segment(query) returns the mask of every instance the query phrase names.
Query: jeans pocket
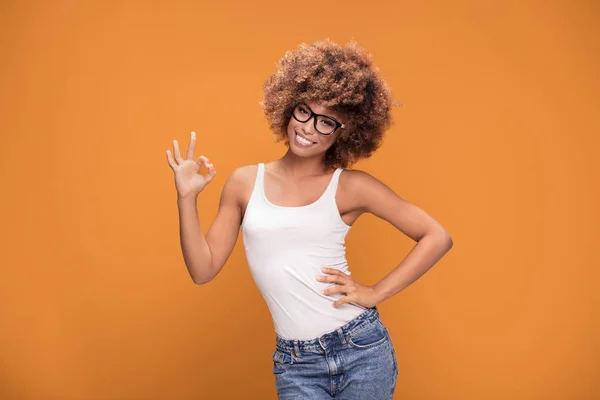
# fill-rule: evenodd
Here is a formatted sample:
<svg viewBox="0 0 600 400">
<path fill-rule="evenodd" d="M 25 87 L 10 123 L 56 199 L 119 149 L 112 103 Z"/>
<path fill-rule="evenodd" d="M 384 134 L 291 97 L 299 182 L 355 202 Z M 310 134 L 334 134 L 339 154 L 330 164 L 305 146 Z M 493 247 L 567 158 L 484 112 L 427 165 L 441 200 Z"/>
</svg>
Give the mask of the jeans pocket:
<svg viewBox="0 0 600 400">
<path fill-rule="evenodd" d="M 374 347 L 384 343 L 388 340 L 388 335 L 387 330 L 380 320 L 378 318 L 377 320 L 370 322 L 365 325 L 359 327 L 349 333 L 347 338 L 350 346 L 359 349 L 365 349 Z"/>
<path fill-rule="evenodd" d="M 273 362 L 273 374 L 276 375 L 281 374 L 285 372 L 287 366 L 292 363 L 292 356 L 288 353 L 278 349 L 276 349 L 272 356 Z"/>
</svg>

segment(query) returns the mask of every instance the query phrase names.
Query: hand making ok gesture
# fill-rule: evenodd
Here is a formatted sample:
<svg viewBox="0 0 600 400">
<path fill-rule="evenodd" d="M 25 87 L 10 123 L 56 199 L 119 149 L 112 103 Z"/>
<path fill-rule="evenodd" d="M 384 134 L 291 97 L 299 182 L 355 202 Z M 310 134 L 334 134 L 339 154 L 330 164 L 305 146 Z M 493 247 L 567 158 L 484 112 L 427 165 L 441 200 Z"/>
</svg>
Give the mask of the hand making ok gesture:
<svg viewBox="0 0 600 400">
<path fill-rule="evenodd" d="M 191 137 L 187 152 L 186 159 L 181 157 L 177 140 L 173 140 L 174 154 L 175 158 L 174 160 L 169 149 L 166 153 L 169 165 L 175 174 L 175 181 L 178 197 L 183 198 L 191 196 L 196 196 L 203 190 L 206 185 L 212 181 L 216 174 L 213 164 L 209 162 L 208 158 L 204 156 L 200 156 L 196 161 L 193 160 L 194 156 L 196 137 L 195 132 L 191 132 Z M 207 175 L 201 175 L 199 172 L 202 165 L 206 166 L 208 170 Z"/>
</svg>

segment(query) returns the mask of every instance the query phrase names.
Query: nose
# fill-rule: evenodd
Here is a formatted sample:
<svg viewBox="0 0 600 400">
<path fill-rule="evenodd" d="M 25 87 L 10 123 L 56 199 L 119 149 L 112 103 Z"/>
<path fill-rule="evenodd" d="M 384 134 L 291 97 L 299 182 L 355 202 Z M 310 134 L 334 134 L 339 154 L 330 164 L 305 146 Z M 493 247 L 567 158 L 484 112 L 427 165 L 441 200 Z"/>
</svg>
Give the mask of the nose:
<svg viewBox="0 0 600 400">
<path fill-rule="evenodd" d="M 315 117 L 313 114 L 308 120 L 303 123 L 302 124 L 302 130 L 307 136 L 316 134 L 314 125 Z"/>
</svg>

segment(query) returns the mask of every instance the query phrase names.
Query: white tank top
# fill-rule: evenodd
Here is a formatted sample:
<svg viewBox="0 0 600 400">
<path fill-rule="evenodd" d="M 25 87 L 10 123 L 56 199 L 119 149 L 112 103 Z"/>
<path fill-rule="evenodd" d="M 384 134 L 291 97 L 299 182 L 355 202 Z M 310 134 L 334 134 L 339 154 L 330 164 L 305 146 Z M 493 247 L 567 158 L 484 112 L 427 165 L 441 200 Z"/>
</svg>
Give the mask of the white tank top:
<svg viewBox="0 0 600 400">
<path fill-rule="evenodd" d="M 337 168 L 323 195 L 315 202 L 305 206 L 293 207 L 278 206 L 269 202 L 264 193 L 264 163 L 259 163 L 254 188 L 249 200 L 241 227 L 246 254 L 251 274 L 270 310 L 276 333 L 284 339 L 309 340 L 336 329 L 364 312 L 366 308 L 354 303 L 346 303 L 338 307 L 333 307 L 333 302 L 345 296 L 342 292 L 323 296 L 320 291 L 338 284 L 316 281 L 317 275 L 327 275 L 320 270 L 326 266 L 337 269 L 350 275 L 345 253 L 345 238 L 350 228 L 341 218 L 335 198 L 339 177 L 343 169 Z"/>
</svg>

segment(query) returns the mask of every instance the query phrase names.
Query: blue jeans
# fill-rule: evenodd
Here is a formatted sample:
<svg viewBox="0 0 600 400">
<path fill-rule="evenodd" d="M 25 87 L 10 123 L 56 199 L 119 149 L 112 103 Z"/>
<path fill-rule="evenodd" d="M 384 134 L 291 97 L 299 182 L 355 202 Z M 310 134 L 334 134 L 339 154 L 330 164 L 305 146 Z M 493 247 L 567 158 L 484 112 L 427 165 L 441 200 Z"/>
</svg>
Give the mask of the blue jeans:
<svg viewBox="0 0 600 400">
<path fill-rule="evenodd" d="M 398 368 L 394 348 L 387 329 L 380 319 L 377 307 L 372 307 L 337 329 L 311 340 L 288 340 L 276 335 L 276 349 L 273 355 L 273 371 L 279 400 L 318 400 L 322 399 L 369 400 L 392 400 L 398 373 Z"/>
</svg>

